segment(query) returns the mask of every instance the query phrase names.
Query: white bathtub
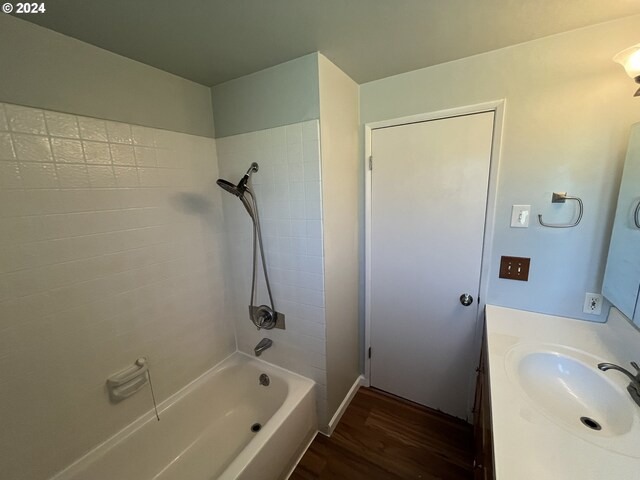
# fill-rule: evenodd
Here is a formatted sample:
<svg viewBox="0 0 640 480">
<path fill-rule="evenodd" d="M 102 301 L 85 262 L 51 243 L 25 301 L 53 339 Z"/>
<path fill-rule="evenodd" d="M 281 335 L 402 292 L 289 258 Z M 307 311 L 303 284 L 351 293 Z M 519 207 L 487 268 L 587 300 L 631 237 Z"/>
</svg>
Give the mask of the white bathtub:
<svg viewBox="0 0 640 480">
<path fill-rule="evenodd" d="M 236 353 L 160 405 L 160 423 L 156 419 L 152 412 L 139 419 L 55 476 L 50 480 L 207 480 L 220 479 L 265 480 L 286 478 L 317 431 L 314 390 L 312 381 L 240 353 Z M 270 379 L 270 386 L 259 385 L 259 375 L 266 372 Z M 255 422 L 263 426 L 257 434 L 250 430 Z"/>
</svg>

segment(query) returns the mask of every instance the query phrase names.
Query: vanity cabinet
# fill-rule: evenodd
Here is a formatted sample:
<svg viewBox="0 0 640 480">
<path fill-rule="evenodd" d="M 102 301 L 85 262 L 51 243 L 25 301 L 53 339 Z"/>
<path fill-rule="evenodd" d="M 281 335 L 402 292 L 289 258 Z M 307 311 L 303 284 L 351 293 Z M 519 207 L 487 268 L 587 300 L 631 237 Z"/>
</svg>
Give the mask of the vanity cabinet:
<svg viewBox="0 0 640 480">
<path fill-rule="evenodd" d="M 632 127 L 615 216 L 603 285 L 603 295 L 626 316 L 637 324 L 640 324 L 639 292 L 640 288 L 640 122 Z"/>
<path fill-rule="evenodd" d="M 487 350 L 486 332 L 485 331 L 479 365 L 477 371 L 477 378 L 473 414 L 474 412 L 474 480 L 494 480 L 493 457 L 493 452 L 491 420 L 490 390 L 488 377 Z"/>
</svg>

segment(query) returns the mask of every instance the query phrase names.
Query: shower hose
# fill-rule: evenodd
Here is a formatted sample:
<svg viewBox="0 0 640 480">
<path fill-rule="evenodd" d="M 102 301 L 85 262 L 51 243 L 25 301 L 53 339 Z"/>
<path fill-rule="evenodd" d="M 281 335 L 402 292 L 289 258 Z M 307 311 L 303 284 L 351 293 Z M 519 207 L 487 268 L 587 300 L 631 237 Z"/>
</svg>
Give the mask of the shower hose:
<svg viewBox="0 0 640 480">
<path fill-rule="evenodd" d="M 263 272 L 270 303 L 270 316 L 250 314 L 251 320 L 258 329 L 264 328 L 269 329 L 275 325 L 275 317 L 276 313 L 268 275 L 261 232 L 257 202 L 253 192 L 248 188 L 244 191 L 249 194 L 250 203 L 244 196 L 240 197 L 251 217 L 253 222 L 253 229 L 252 282 L 250 302 L 250 307 L 256 305 L 255 301 L 257 282 L 257 251 L 259 247 Z"/>
</svg>

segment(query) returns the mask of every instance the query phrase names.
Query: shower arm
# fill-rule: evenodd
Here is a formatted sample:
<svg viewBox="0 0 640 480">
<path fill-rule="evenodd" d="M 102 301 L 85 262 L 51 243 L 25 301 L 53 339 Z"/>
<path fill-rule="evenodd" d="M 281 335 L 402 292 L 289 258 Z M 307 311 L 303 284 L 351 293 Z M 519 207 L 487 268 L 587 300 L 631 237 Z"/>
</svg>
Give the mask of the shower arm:
<svg viewBox="0 0 640 480">
<path fill-rule="evenodd" d="M 244 176 L 236 187 L 238 193 L 237 194 L 242 203 L 252 220 L 255 227 L 257 212 L 257 205 L 254 197 L 252 192 L 248 189 L 247 183 L 251 176 L 251 174 L 258 171 L 258 164 L 255 162 L 253 162 L 247 171 Z M 244 193 L 248 192 L 252 199 L 253 207 L 251 203 L 247 200 Z"/>
</svg>

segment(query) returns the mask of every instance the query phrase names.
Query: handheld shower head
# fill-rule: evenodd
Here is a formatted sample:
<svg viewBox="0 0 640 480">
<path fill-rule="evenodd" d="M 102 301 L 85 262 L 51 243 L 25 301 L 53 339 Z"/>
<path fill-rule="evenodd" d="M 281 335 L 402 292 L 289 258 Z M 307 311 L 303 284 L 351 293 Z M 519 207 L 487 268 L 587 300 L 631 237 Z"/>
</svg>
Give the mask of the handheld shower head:
<svg viewBox="0 0 640 480">
<path fill-rule="evenodd" d="M 222 179 L 218 179 L 216 182 L 218 186 L 222 188 L 226 191 L 234 195 L 239 197 L 241 196 L 243 192 L 241 192 L 237 186 L 226 180 Z"/>
<path fill-rule="evenodd" d="M 254 209 L 251 204 L 247 199 L 244 192 L 247 191 L 247 184 L 250 177 L 253 172 L 257 172 L 259 167 L 257 163 L 253 162 L 250 167 L 237 185 L 235 185 L 228 181 L 223 179 L 217 179 L 216 184 L 226 191 L 238 197 L 247 211 L 252 220 L 255 222 L 255 216 Z M 250 195 L 251 191 L 249 191 Z"/>
<path fill-rule="evenodd" d="M 259 167 L 257 163 L 253 162 L 245 174 L 242 178 L 237 185 L 235 185 L 228 181 L 223 179 L 219 179 L 216 181 L 217 185 L 224 189 L 226 191 L 240 198 L 244 193 L 247 187 L 248 180 L 250 179 L 251 174 L 258 171 Z"/>
</svg>

